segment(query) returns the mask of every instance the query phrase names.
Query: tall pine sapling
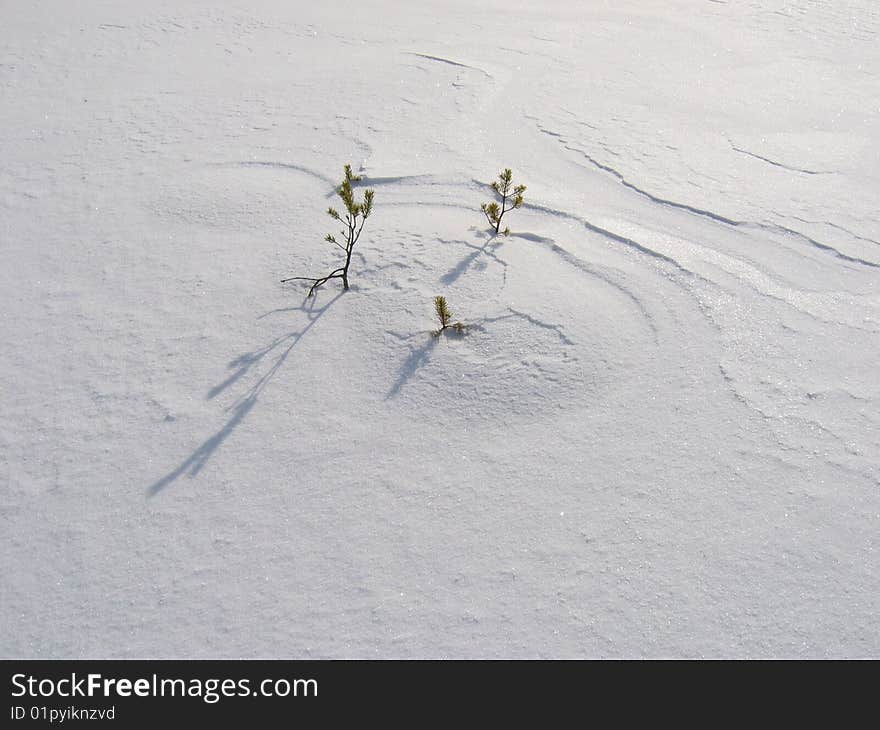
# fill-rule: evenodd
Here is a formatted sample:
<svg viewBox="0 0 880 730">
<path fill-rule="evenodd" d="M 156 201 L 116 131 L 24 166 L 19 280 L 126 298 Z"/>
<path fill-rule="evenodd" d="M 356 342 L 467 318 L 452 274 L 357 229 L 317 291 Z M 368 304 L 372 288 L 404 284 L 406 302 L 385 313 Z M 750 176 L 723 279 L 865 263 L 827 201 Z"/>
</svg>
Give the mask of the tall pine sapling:
<svg viewBox="0 0 880 730">
<path fill-rule="evenodd" d="M 345 209 L 344 216 L 331 206 L 326 212 L 333 220 L 342 223 L 344 227 L 341 232 L 345 242 L 341 244 L 334 235 L 328 233 L 324 240 L 342 249 L 345 253 L 344 265 L 334 270 L 326 276 L 317 278 L 309 277 L 293 277 L 282 280 L 282 283 L 295 280 L 313 281 L 308 293 L 309 297 L 321 286 L 331 279 L 341 278 L 344 291 L 349 289 L 348 274 L 354 247 L 360 237 L 365 221 L 370 215 L 372 211 L 374 192 L 371 188 L 365 191 L 363 201 L 359 203 L 355 200 L 352 184 L 362 178 L 353 174 L 350 165 L 346 164 L 344 168 L 345 178 L 336 192 L 343 202 Z"/>
<path fill-rule="evenodd" d="M 499 233 L 502 220 L 504 215 L 511 210 L 521 207 L 523 203 L 523 194 L 526 189 L 526 185 L 518 185 L 514 187 L 512 181 L 512 172 L 509 168 L 503 170 L 499 175 L 499 180 L 491 182 L 491 187 L 500 198 L 500 207 L 498 202 L 483 203 L 480 208 L 492 226 L 496 235 Z M 510 231 L 507 227 L 503 234 L 508 235 Z"/>
</svg>

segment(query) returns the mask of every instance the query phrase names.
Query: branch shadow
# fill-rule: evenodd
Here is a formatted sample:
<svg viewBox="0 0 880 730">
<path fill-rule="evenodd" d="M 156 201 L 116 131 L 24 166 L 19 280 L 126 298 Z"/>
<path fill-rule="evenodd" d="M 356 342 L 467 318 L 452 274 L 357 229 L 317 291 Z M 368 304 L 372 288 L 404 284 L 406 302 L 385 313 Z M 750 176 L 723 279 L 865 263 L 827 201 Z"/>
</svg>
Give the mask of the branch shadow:
<svg viewBox="0 0 880 730">
<path fill-rule="evenodd" d="M 235 358 L 227 366 L 235 371 L 220 383 L 209 390 L 206 400 L 212 399 L 235 383 L 273 352 L 280 350 L 271 366 L 242 397 L 237 400 L 228 410 L 230 415 L 220 429 L 210 436 L 174 469 L 148 487 L 147 497 L 154 496 L 185 473 L 192 479 L 200 472 L 220 445 L 230 436 L 252 410 L 262 392 L 282 366 L 296 345 L 343 293 L 339 292 L 328 302 L 320 308 L 315 308 L 313 299 L 309 305 L 306 301 L 298 307 L 273 310 L 262 315 L 258 319 L 280 312 L 304 311 L 310 320 L 304 328 L 282 335 L 263 347 Z"/>
<path fill-rule="evenodd" d="M 385 401 L 396 397 L 409 380 L 414 376 L 416 372 L 428 362 L 431 354 L 440 339 L 432 334 L 427 334 L 428 339 L 422 344 L 411 348 L 411 352 L 399 369 L 395 381 L 385 397 Z M 405 342 L 419 335 L 402 336 L 389 330 L 387 333 Z"/>
<path fill-rule="evenodd" d="M 464 332 L 459 332 L 451 328 L 438 332 L 427 333 L 428 340 L 419 345 L 411 348 L 411 352 L 399 369 L 394 383 L 385 396 L 385 400 L 389 400 L 397 396 L 418 370 L 427 364 L 433 351 L 442 339 L 460 339 L 466 336 Z M 400 335 L 387 329 L 388 333 L 400 340 L 406 342 L 424 333 L 406 336 Z M 475 329 L 482 329 L 478 325 Z"/>
<path fill-rule="evenodd" d="M 485 255 L 501 265 L 503 268 L 505 283 L 507 274 L 507 263 L 493 252 L 504 243 L 494 233 L 481 245 L 476 245 L 462 240 L 442 241 L 444 243 L 452 243 L 464 246 L 472 250 L 451 269 L 440 278 L 440 282 L 445 285 L 450 285 L 458 279 L 468 270 L 481 255 Z"/>
</svg>

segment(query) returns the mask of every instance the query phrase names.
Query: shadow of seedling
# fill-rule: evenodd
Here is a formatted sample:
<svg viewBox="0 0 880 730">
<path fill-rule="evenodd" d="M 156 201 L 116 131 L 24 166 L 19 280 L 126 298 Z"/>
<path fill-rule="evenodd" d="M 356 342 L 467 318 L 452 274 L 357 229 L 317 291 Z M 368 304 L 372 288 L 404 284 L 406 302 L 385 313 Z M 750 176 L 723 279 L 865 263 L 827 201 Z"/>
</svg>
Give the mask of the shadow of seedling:
<svg viewBox="0 0 880 730">
<path fill-rule="evenodd" d="M 418 371 L 429 362 L 432 353 L 437 345 L 444 340 L 459 340 L 465 338 L 470 331 L 482 329 L 480 325 L 465 325 L 460 322 L 451 323 L 451 312 L 446 311 L 448 318 L 441 317 L 441 327 L 427 333 L 421 332 L 408 335 L 404 335 L 388 330 L 386 332 L 407 345 L 410 349 L 410 353 L 399 369 L 395 381 L 386 395 L 386 400 L 396 397 L 402 389 Z M 443 300 L 443 308 L 446 307 L 445 298 L 437 297 L 434 302 L 439 316 L 440 308 L 439 300 Z"/>
<path fill-rule="evenodd" d="M 560 325 L 544 321 L 534 316 L 507 306 L 506 312 L 497 315 L 470 320 L 460 328 L 449 326 L 443 329 L 403 335 L 387 329 L 386 332 L 409 347 L 410 353 L 399 369 L 394 382 L 385 397 L 386 401 L 395 398 L 420 369 L 427 365 L 435 348 L 442 340 L 459 340 L 474 332 L 488 332 L 491 328 L 483 327 L 508 320 L 519 320 L 534 328 L 551 332 L 557 337 L 563 347 L 573 347 L 577 344 L 568 336 Z"/>
<path fill-rule="evenodd" d="M 432 333 L 423 332 L 405 336 L 387 329 L 387 333 L 404 342 L 410 349 L 410 353 L 399 369 L 395 380 L 385 397 L 386 400 L 396 397 L 402 389 L 418 371 L 429 362 L 432 353 L 441 339 Z M 416 340 L 416 344 L 411 344 L 409 340 Z"/>
<path fill-rule="evenodd" d="M 197 475 L 224 441 L 235 431 L 254 407 L 260 395 L 283 365 L 293 349 L 320 318 L 343 293 L 339 292 L 321 308 L 316 307 L 313 299 L 308 299 L 301 306 L 274 310 L 261 315 L 259 319 L 278 313 L 298 311 L 306 312 L 309 322 L 302 330 L 290 332 L 275 339 L 262 348 L 241 355 L 230 362 L 228 368 L 233 371 L 227 378 L 209 390 L 206 399 L 211 400 L 237 382 L 268 357 L 274 357 L 272 364 L 254 384 L 227 410 L 230 415 L 220 429 L 210 436 L 174 469 L 152 484 L 147 490 L 147 495 L 152 497 L 185 473 L 191 478 Z"/>
<path fill-rule="evenodd" d="M 462 258 L 457 264 L 440 278 L 441 283 L 448 286 L 458 279 L 473 266 L 479 257 L 485 256 L 502 266 L 504 281 L 506 281 L 508 263 L 496 255 L 494 251 L 503 244 L 503 237 L 493 234 L 487 236 L 481 232 L 477 237 L 481 239 L 486 238 L 481 246 L 460 240 L 446 240 L 440 239 L 440 243 L 459 245 L 471 249 L 471 253 Z"/>
<path fill-rule="evenodd" d="M 481 329 L 478 325 L 472 325 L 463 331 L 457 331 L 450 327 L 442 331 L 421 332 L 406 336 L 387 330 L 385 332 L 406 343 L 410 349 L 410 353 L 400 367 L 394 382 L 384 398 L 388 400 L 397 397 L 403 388 L 419 370 L 428 363 L 434 350 L 441 341 L 462 339 L 466 336 L 468 330 Z M 410 343 L 415 340 L 415 344 Z"/>
</svg>

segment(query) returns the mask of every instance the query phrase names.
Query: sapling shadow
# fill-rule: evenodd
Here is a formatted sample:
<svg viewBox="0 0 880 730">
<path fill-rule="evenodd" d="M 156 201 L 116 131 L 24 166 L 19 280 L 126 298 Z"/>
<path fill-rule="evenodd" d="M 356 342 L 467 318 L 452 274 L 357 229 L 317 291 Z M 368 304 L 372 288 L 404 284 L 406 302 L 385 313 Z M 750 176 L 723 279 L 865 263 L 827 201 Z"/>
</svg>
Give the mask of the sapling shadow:
<svg viewBox="0 0 880 730">
<path fill-rule="evenodd" d="M 482 245 L 476 245 L 462 240 L 440 241 L 466 247 L 472 251 L 458 261 L 454 267 L 440 277 L 440 282 L 445 285 L 452 284 L 466 272 L 481 256 L 485 256 L 499 264 L 502 268 L 502 274 L 506 285 L 508 263 L 493 252 L 503 244 L 493 235 L 486 238 L 486 232 L 482 230 L 477 237 L 483 241 Z"/>
<path fill-rule="evenodd" d="M 165 487 L 186 473 L 192 478 L 200 472 L 223 442 L 231 435 L 255 406 L 260 395 L 283 365 L 297 344 L 341 295 L 339 292 L 334 298 L 321 307 L 303 305 L 292 309 L 304 312 L 309 322 L 303 327 L 275 338 L 266 345 L 237 357 L 228 364 L 231 374 L 220 383 L 209 390 L 207 397 L 209 401 L 237 382 L 253 368 L 274 353 L 274 361 L 249 389 L 227 409 L 229 416 L 220 428 L 201 444 L 175 468 L 153 483 L 147 490 L 147 496 L 155 496 Z M 290 310 L 282 309 L 262 314 L 260 319 L 271 314 Z"/>
<path fill-rule="evenodd" d="M 405 343 L 410 349 L 410 353 L 399 369 L 396 379 L 386 395 L 386 400 L 395 397 L 416 373 L 420 368 L 427 364 L 434 349 L 443 337 L 456 338 L 464 337 L 468 332 L 469 326 L 457 321 L 452 321 L 454 315 L 449 308 L 444 296 L 436 296 L 433 301 L 435 314 L 440 324 L 440 329 L 430 331 L 429 336 L 425 340 L 425 333 L 421 332 L 404 335 L 399 334 L 389 330 L 388 333 Z M 414 346 L 408 343 L 417 338 L 421 343 Z"/>
</svg>

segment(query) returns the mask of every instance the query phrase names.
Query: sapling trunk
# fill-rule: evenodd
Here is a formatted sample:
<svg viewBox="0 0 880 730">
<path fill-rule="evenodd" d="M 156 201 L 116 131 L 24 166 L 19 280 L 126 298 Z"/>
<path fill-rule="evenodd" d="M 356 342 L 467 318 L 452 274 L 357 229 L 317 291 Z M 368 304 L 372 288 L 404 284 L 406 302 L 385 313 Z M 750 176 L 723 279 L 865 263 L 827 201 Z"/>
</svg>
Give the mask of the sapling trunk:
<svg viewBox="0 0 880 730">
<path fill-rule="evenodd" d="M 282 280 L 282 283 L 295 280 L 313 281 L 308 293 L 311 297 L 315 290 L 331 279 L 338 278 L 342 280 L 344 292 L 349 290 L 349 270 L 354 247 L 360 237 L 365 221 L 371 213 L 374 193 L 371 189 L 365 191 L 363 201 L 359 203 L 355 201 L 352 183 L 361 179 L 352 173 L 350 165 L 346 164 L 344 169 L 345 177 L 337 192 L 345 207 L 345 214 L 341 215 L 334 207 L 328 208 L 327 213 L 333 220 L 343 224 L 344 228 L 340 232 L 346 243 L 340 243 L 332 233 L 325 236 L 325 240 L 345 251 L 344 265 L 323 277 L 292 277 Z"/>
<path fill-rule="evenodd" d="M 497 202 L 483 203 L 480 208 L 492 226 L 495 234 L 499 233 L 503 217 L 509 211 L 522 206 L 523 202 L 523 194 L 527 187 L 523 185 L 513 186 L 511 169 L 506 168 L 499 175 L 499 179 L 491 183 L 492 188 L 501 200 L 501 206 Z M 504 231 L 505 235 L 509 234 L 509 228 Z M 508 208 L 508 202 L 512 203 Z"/>
</svg>

